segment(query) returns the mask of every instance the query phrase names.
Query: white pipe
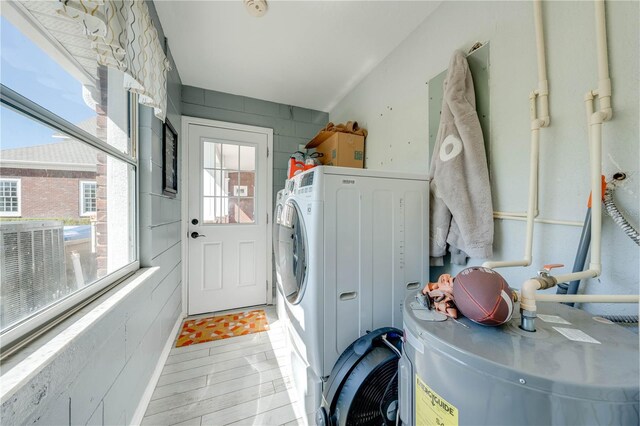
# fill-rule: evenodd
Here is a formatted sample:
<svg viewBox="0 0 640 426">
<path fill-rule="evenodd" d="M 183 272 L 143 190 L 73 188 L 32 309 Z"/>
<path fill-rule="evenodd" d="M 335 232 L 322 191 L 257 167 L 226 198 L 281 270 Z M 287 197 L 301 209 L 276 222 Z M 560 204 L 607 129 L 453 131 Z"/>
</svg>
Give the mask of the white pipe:
<svg viewBox="0 0 640 426">
<path fill-rule="evenodd" d="M 541 0 L 534 0 L 534 15 L 538 69 L 538 89 L 530 93 L 531 142 L 528 205 L 526 218 L 527 222 L 524 255 L 522 260 L 502 261 L 487 261 L 482 264 L 483 267 L 494 269 L 502 267 L 521 266 L 525 267 L 531 265 L 532 259 L 533 230 L 535 217 L 538 213 L 538 180 L 539 158 L 539 128 L 548 126 L 550 121 L 548 106 L 548 84 L 546 70 L 544 39 L 542 20 Z M 536 104 L 538 97 L 540 101 L 540 115 Z"/>
<path fill-rule="evenodd" d="M 589 150 L 591 146 L 591 133 L 589 123 L 590 125 L 592 115 L 594 114 L 594 103 L 595 95 L 593 91 L 590 91 L 585 94 L 584 98 L 586 114 L 586 118 L 588 126 L 587 131 L 588 140 L 589 144 L 588 143 Z"/>
<path fill-rule="evenodd" d="M 596 112 L 591 115 L 590 120 L 589 131 L 591 136 L 589 141 L 590 149 L 590 163 L 591 197 L 592 201 L 591 218 L 590 264 L 588 270 L 567 274 L 554 276 L 557 282 L 567 282 L 589 278 L 594 278 L 600 275 L 601 271 L 601 243 L 602 221 L 602 210 L 601 205 L 602 195 L 601 178 L 602 138 L 602 124 L 605 114 L 600 112 Z M 587 110 L 591 109 L 588 105 Z"/>
<path fill-rule="evenodd" d="M 601 274 L 601 266 L 602 200 L 601 174 L 602 166 L 602 124 L 613 116 L 610 102 L 611 92 L 606 45 L 606 32 L 604 10 L 604 0 L 596 0 L 595 5 L 599 84 L 598 92 L 590 91 L 584 96 L 588 122 L 590 165 L 591 195 L 592 202 L 591 217 L 590 265 L 588 270 L 562 275 L 554 276 L 556 282 L 567 282 L 589 278 L 595 278 Z M 594 95 L 597 95 L 600 101 L 600 111 L 594 111 Z"/>
<path fill-rule="evenodd" d="M 600 271 L 597 271 L 589 269 L 582 271 L 578 272 L 559 275 L 554 276 L 558 283 L 562 283 L 591 278 L 594 278 L 598 276 Z M 593 237 L 592 240 L 593 243 Z"/>
<path fill-rule="evenodd" d="M 536 294 L 535 298 L 537 302 L 553 302 L 572 303 L 570 302 L 579 303 L 640 303 L 640 295 L 599 295 L 595 294 L 591 295 L 573 295 L 551 294 Z"/>
<path fill-rule="evenodd" d="M 611 82 L 609 77 L 608 58 L 606 30 L 605 9 L 604 0 L 598 0 L 594 2 L 595 8 L 596 34 L 598 69 L 598 94 L 600 105 L 600 109 L 605 115 L 604 121 L 608 121 L 612 117 L 611 100 Z"/>
<path fill-rule="evenodd" d="M 536 223 L 540 223 L 558 225 L 573 226 L 578 227 L 582 227 L 584 226 L 584 222 L 562 220 L 550 219 L 540 218 L 535 220 Z"/>
<path fill-rule="evenodd" d="M 513 217 L 526 218 L 527 214 L 525 211 L 524 213 L 518 212 L 509 212 L 497 211 L 493 211 L 493 217 L 496 218 L 511 218 Z"/>
<path fill-rule="evenodd" d="M 590 165 L 592 202 L 591 221 L 591 262 L 588 270 L 567 274 L 553 276 L 556 282 L 567 282 L 589 278 L 594 278 L 600 275 L 601 269 L 601 230 L 602 210 L 600 205 L 602 197 L 601 177 L 602 137 L 602 124 L 605 114 L 598 112 L 591 114 L 589 127 L 590 135 Z M 521 309 L 529 311 L 535 315 L 536 309 L 536 300 L 574 302 L 579 301 L 568 298 L 576 295 L 536 295 L 536 291 L 541 288 L 542 284 L 539 280 L 530 279 L 523 284 L 521 292 Z M 601 296 L 601 301 L 605 301 L 602 295 L 595 295 L 590 301 L 597 302 L 597 296 Z M 587 106 L 588 113 L 593 107 L 588 101 Z M 624 303 L 633 302 L 628 299 L 624 299 Z M 613 300 L 605 300 L 614 303 L 618 303 Z M 590 96 L 587 94 L 586 99 Z"/>
<path fill-rule="evenodd" d="M 532 260 L 533 222 L 534 224 L 535 207 L 537 203 L 538 171 L 539 147 L 539 128 L 532 129 L 531 138 L 530 168 L 529 185 L 529 198 L 528 202 L 526 236 L 524 259 L 520 260 L 504 261 L 487 261 L 482 264 L 483 267 L 492 269 L 496 268 L 520 266 L 525 267 L 530 265 Z M 534 120 L 533 123 L 537 122 L 539 120 Z M 535 96 L 533 101 L 535 102 Z"/>
<path fill-rule="evenodd" d="M 558 302 L 569 303 L 573 302 L 584 303 L 638 303 L 640 300 L 640 295 L 577 295 L 555 294 L 538 294 L 537 291 L 543 287 L 543 282 L 537 279 L 529 279 L 523 284 L 518 296 L 521 311 L 525 310 L 535 314 L 537 310 L 536 302 Z"/>
<path fill-rule="evenodd" d="M 597 112 L 592 115 L 592 119 L 590 129 L 592 137 L 591 146 L 591 184 L 592 188 L 591 192 L 592 196 L 591 228 L 590 264 L 589 269 L 597 271 L 597 277 L 601 273 L 601 243 L 602 221 L 602 188 L 601 184 L 602 162 L 602 123 L 603 115 Z"/>
<path fill-rule="evenodd" d="M 522 260 L 510 261 L 485 261 L 482 265 L 483 267 L 492 269 L 504 267 L 529 266 L 532 260 L 526 258 Z"/>
<path fill-rule="evenodd" d="M 551 219 L 541 218 L 537 218 L 533 220 L 536 223 L 559 225 L 582 227 L 584 226 L 584 222 Z M 496 214 L 499 212 L 494 212 L 494 219 L 504 220 L 525 221 L 528 219 L 524 216 L 517 216 Z"/>
<path fill-rule="evenodd" d="M 548 85 L 546 67 L 545 51 L 544 36 L 542 22 L 542 13 L 541 0 L 534 0 L 534 17 L 536 38 L 538 73 L 538 89 L 536 93 L 540 100 L 540 114 L 535 118 L 539 118 L 542 122 L 541 127 L 548 127 L 550 120 L 548 106 Z"/>
<path fill-rule="evenodd" d="M 526 242 L 524 259 L 528 262 L 526 266 L 530 265 L 532 256 L 533 232 L 535 208 L 537 204 L 538 194 L 538 180 L 539 158 L 539 128 L 533 128 L 531 134 L 530 172 L 529 179 L 529 192 L 527 216 Z"/>
<path fill-rule="evenodd" d="M 536 291 L 541 288 L 541 283 L 537 280 L 533 279 L 529 279 L 522 285 L 519 298 L 520 302 L 520 309 L 529 311 L 536 312 Z"/>
</svg>

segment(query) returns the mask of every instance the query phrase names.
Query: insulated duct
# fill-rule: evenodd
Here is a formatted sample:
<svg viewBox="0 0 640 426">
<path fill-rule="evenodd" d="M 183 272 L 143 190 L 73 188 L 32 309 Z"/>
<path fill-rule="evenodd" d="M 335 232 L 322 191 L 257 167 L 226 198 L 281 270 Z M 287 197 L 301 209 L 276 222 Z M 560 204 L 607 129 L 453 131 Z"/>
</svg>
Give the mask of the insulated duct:
<svg viewBox="0 0 640 426">
<path fill-rule="evenodd" d="M 605 210 L 613 220 L 623 231 L 627 236 L 633 240 L 635 244 L 640 246 L 640 234 L 628 221 L 620 211 L 616 205 L 613 196 L 615 189 L 615 183 L 609 183 L 605 189 L 604 198 L 604 204 Z"/>
</svg>

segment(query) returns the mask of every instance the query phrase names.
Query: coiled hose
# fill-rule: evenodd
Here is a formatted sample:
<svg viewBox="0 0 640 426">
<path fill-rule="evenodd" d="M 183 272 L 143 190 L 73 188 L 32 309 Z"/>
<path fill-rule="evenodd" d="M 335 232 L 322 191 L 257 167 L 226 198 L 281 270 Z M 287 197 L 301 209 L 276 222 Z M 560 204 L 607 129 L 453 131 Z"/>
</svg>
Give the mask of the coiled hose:
<svg viewBox="0 0 640 426">
<path fill-rule="evenodd" d="M 606 211 L 616 224 L 622 229 L 624 233 L 632 239 L 636 244 L 640 246 L 640 234 L 628 221 L 618 209 L 613 199 L 613 194 L 615 190 L 615 184 L 609 183 L 606 187 L 604 195 L 604 199 L 603 203 Z"/>
</svg>

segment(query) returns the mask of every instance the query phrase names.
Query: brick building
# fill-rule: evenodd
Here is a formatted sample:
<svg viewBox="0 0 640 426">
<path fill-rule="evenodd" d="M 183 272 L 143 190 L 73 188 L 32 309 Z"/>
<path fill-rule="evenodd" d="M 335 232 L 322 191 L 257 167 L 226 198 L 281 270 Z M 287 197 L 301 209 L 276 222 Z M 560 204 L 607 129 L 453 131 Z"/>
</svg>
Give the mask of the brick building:
<svg viewBox="0 0 640 426">
<path fill-rule="evenodd" d="M 254 220 L 254 200 L 255 176 L 255 172 L 228 172 L 228 186 L 226 189 L 227 193 L 234 197 L 229 199 L 229 208 L 228 219 L 229 223 L 252 223 Z"/>
<path fill-rule="evenodd" d="M 97 151 L 86 144 L 72 140 L 64 140 L 56 143 L 0 151 L 0 217 L 7 217 L 31 219 L 35 218 L 64 219 L 78 222 L 95 215 L 97 206 L 97 181 L 96 177 Z"/>
</svg>

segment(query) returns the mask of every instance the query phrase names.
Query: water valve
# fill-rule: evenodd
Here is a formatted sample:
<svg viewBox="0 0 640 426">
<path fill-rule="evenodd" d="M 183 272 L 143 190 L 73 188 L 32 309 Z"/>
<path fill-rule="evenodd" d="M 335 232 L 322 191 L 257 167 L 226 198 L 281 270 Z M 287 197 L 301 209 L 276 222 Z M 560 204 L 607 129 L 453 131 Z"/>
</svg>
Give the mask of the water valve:
<svg viewBox="0 0 640 426">
<path fill-rule="evenodd" d="M 550 273 L 553 268 L 558 268 L 566 266 L 563 264 L 547 264 L 543 266 L 543 270 L 539 271 L 538 272 L 538 276 L 543 277 L 548 277 Z"/>
</svg>

